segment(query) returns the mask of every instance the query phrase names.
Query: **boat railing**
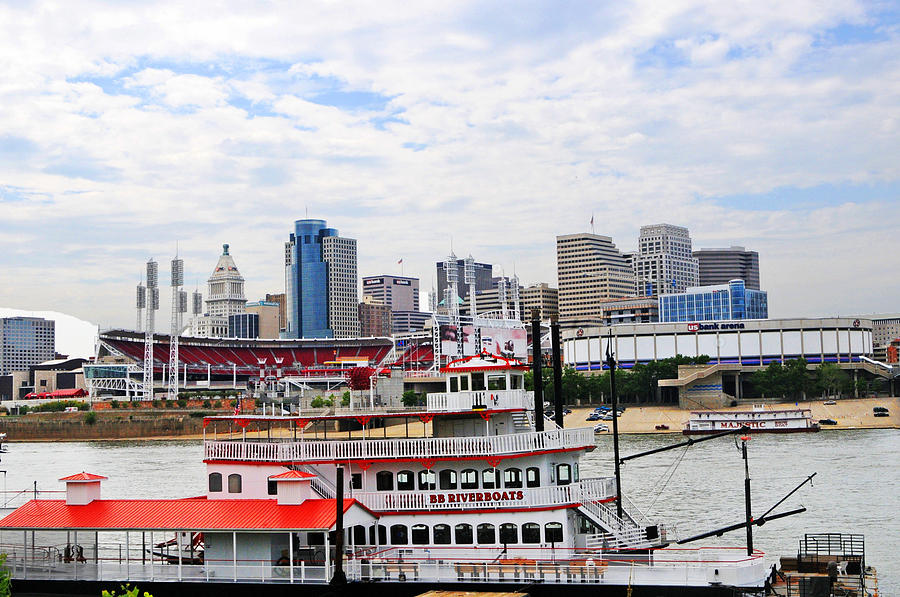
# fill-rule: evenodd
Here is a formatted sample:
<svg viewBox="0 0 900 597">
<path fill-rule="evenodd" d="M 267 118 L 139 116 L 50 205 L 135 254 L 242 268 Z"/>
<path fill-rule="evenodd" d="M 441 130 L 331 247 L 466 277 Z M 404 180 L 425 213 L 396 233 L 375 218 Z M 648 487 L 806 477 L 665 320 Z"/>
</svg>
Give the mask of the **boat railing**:
<svg viewBox="0 0 900 597">
<path fill-rule="evenodd" d="M 499 509 L 513 507 L 561 506 L 576 504 L 586 500 L 610 499 L 615 496 L 615 483 L 613 478 L 584 479 L 567 485 L 520 489 L 512 488 L 489 490 L 466 489 L 443 491 L 409 491 L 353 492 L 352 497 L 361 502 L 368 508 L 377 512 L 475 509 Z"/>
<path fill-rule="evenodd" d="M 527 453 L 546 450 L 588 448 L 594 446 L 594 436 L 591 428 L 570 429 L 520 433 L 490 436 L 421 438 L 402 439 L 274 441 L 206 440 L 204 447 L 204 458 L 208 460 L 225 460 L 269 462 L 332 462 L 336 460 L 376 460 L 472 457 L 485 457 Z"/>
<path fill-rule="evenodd" d="M 477 407 L 496 409 L 508 409 L 517 408 L 532 409 L 534 405 L 533 392 L 517 389 L 512 390 L 487 390 L 431 393 L 427 394 L 427 410 L 432 411 L 467 411 Z"/>
<path fill-rule="evenodd" d="M 16 508 L 33 499 L 59 499 L 65 497 L 65 490 L 37 490 L 32 488 L 15 491 L 12 490 L 0 492 L 2 496 L 0 508 Z"/>
</svg>

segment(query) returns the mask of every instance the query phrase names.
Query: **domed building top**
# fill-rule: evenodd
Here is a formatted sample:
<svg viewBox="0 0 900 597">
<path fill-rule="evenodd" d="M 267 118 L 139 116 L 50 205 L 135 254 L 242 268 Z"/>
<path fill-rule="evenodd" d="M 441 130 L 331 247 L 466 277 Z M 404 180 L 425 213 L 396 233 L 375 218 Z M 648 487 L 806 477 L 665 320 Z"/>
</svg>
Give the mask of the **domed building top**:
<svg viewBox="0 0 900 597">
<path fill-rule="evenodd" d="M 212 275 L 209 281 L 227 278 L 243 282 L 244 280 L 240 274 L 232 257 L 229 252 L 229 244 L 223 244 L 223 254 L 219 258 Z"/>
</svg>

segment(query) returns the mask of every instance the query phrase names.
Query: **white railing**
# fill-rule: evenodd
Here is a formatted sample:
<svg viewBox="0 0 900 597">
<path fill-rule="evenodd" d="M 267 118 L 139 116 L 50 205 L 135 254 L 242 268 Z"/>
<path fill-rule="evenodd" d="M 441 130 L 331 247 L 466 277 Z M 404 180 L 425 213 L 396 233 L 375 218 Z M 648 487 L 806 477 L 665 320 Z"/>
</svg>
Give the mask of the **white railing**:
<svg viewBox="0 0 900 597">
<path fill-rule="evenodd" d="M 373 460 L 481 457 L 527 453 L 546 450 L 587 448 L 595 446 L 593 430 L 589 428 L 571 429 L 509 434 L 494 436 L 438 438 L 351 440 L 331 441 L 222 441 L 208 440 L 204 446 L 204 458 L 208 460 L 224 460 L 266 462 L 332 462 L 336 460 Z"/>
<path fill-rule="evenodd" d="M 579 503 L 585 501 L 613 498 L 615 494 L 615 486 L 614 479 L 608 478 L 585 479 L 568 485 L 518 489 L 473 490 L 463 489 L 458 491 L 354 492 L 351 497 L 360 501 L 368 508 L 376 512 L 393 511 L 450 510 L 463 509 L 497 509 L 515 507 L 561 506 Z"/>
<path fill-rule="evenodd" d="M 470 391 L 431 393 L 427 394 L 427 410 L 432 411 L 467 411 L 477 407 L 483 407 L 489 409 L 509 409 L 516 408 L 533 409 L 534 405 L 533 392 L 522 390 L 485 390 L 481 391 Z"/>
</svg>

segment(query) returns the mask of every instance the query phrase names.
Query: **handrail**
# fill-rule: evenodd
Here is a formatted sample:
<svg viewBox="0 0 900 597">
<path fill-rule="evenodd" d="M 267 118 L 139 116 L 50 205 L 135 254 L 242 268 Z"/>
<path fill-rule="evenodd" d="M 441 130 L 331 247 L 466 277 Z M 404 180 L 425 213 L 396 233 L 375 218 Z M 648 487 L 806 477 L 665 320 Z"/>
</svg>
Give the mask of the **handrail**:
<svg viewBox="0 0 900 597">
<path fill-rule="evenodd" d="M 481 457 L 529 453 L 547 450 L 589 448 L 594 446 L 593 430 L 588 428 L 539 431 L 491 436 L 457 437 L 321 441 L 317 440 L 291 441 L 249 442 L 238 440 L 206 440 L 204 447 L 204 458 L 208 460 L 223 460 L 281 462 L 332 462 L 336 460 L 376 460 Z"/>
</svg>

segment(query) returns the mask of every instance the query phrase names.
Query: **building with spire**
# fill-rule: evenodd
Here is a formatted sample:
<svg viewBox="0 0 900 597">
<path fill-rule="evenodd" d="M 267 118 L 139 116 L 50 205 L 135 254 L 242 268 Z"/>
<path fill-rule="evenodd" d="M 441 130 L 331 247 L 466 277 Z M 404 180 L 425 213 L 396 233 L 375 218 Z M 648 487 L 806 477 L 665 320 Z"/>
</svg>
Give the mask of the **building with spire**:
<svg viewBox="0 0 900 597">
<path fill-rule="evenodd" d="M 206 303 L 206 310 L 203 316 L 195 319 L 196 324 L 194 332 L 194 336 L 205 337 L 224 337 L 228 335 L 229 329 L 229 316 L 245 313 L 246 299 L 244 293 L 244 279 L 241 275 L 229 251 L 229 244 L 223 244 L 223 252 L 220 256 L 212 274 L 208 280 L 208 289 Z"/>
</svg>

